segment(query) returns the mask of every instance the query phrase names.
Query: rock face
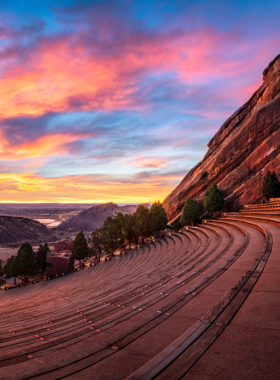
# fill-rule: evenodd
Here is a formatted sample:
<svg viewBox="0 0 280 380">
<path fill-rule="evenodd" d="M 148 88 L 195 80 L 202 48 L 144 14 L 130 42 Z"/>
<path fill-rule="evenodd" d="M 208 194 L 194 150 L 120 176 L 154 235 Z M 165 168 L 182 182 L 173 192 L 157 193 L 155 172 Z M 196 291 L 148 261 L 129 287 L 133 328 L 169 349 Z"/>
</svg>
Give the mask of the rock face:
<svg viewBox="0 0 280 380">
<path fill-rule="evenodd" d="M 6 216 L 0 216 L 0 245 L 7 246 L 14 246 L 16 247 L 26 242 L 33 244 L 42 243 L 48 242 L 53 240 L 53 236 L 46 226 L 39 222 L 27 218 Z"/>
<path fill-rule="evenodd" d="M 253 204 L 259 202 L 262 197 L 262 181 L 268 170 L 275 170 L 278 178 L 280 174 L 280 53 L 268 66 L 263 73 L 263 83 L 253 96 L 226 121 L 208 144 L 208 150 L 203 160 L 196 165 L 164 201 L 163 205 L 170 221 L 180 214 L 186 198 L 192 196 L 202 203 L 205 192 L 212 182 L 216 182 L 219 188 L 225 193 L 225 210 L 236 211 L 246 204 Z"/>
<path fill-rule="evenodd" d="M 112 202 L 104 204 L 94 206 L 81 212 L 77 215 L 61 223 L 57 228 L 58 231 L 66 230 L 77 231 L 75 232 L 83 231 L 87 231 L 91 232 L 97 229 L 102 227 L 104 222 L 106 218 L 110 216 L 115 217 L 119 211 L 121 214 L 131 214 L 135 212 L 139 205 L 135 205 L 119 206 Z M 150 205 L 144 205 L 147 207 Z"/>
</svg>

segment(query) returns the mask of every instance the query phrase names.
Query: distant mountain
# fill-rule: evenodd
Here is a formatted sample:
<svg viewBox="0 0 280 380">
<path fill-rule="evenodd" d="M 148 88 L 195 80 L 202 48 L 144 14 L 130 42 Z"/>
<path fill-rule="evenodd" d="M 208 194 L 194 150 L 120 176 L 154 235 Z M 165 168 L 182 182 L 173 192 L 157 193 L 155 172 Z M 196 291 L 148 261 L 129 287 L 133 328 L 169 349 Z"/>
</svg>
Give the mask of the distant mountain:
<svg viewBox="0 0 280 380">
<path fill-rule="evenodd" d="M 123 214 L 131 214 L 135 212 L 139 205 L 131 205 L 119 206 L 112 202 L 109 203 L 97 205 L 83 211 L 69 219 L 61 223 L 57 228 L 58 231 L 67 230 L 71 229 L 71 231 L 94 231 L 99 228 L 103 227 L 103 223 L 108 216 L 115 217 L 119 212 Z M 150 204 L 144 204 L 144 206 L 150 208 Z"/>
<path fill-rule="evenodd" d="M 133 204 L 129 205 L 121 206 L 123 210 L 127 211 L 127 213 L 134 213 L 140 205 L 140 204 Z M 152 204 L 146 203 L 142 204 L 141 205 L 146 207 L 150 209 L 151 205 Z"/>
<path fill-rule="evenodd" d="M 85 209 L 90 208 L 96 204 L 71 204 L 49 203 L 33 203 L 35 204 L 29 203 L 0 203 L 0 215 L 23 216 L 23 217 L 36 214 L 49 213 L 61 213 L 75 211 L 81 211 Z"/>
<path fill-rule="evenodd" d="M 162 203 L 170 221 L 179 216 L 185 201 L 190 196 L 201 202 L 205 192 L 212 183 L 216 182 L 219 188 L 224 192 L 226 209 L 233 211 L 239 210 L 245 204 L 253 204 L 259 202 L 262 198 L 262 181 L 268 170 L 275 170 L 278 177 L 280 176 L 280 56 L 279 54 L 263 72 L 263 84 L 242 107 L 237 110 L 223 125 L 208 144 L 209 149 L 202 161 L 189 171 L 181 182 Z"/>
<path fill-rule="evenodd" d="M 0 216 L 0 245 L 5 246 L 18 246 L 26 242 L 33 244 L 45 243 L 45 242 L 53 240 L 53 236 L 46 226 L 39 222 L 27 218 L 7 216 Z"/>
</svg>

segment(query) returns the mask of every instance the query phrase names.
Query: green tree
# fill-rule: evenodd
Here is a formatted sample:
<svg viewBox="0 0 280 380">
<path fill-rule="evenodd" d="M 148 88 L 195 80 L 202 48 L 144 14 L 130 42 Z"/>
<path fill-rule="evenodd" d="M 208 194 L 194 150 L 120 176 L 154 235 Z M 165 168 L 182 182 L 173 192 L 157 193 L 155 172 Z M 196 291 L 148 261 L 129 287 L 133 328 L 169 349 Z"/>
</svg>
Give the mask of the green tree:
<svg viewBox="0 0 280 380">
<path fill-rule="evenodd" d="M 116 231 L 119 236 L 119 238 L 123 240 L 124 239 L 123 234 L 124 215 L 123 214 L 119 212 L 114 219 L 114 220 Z"/>
<path fill-rule="evenodd" d="M 204 208 L 205 206 L 206 210 L 212 213 L 215 213 L 222 210 L 224 206 L 224 198 L 222 193 L 218 188 L 216 183 L 212 183 L 211 185 L 205 193 L 204 204 Z"/>
<path fill-rule="evenodd" d="M 180 219 L 180 222 L 183 226 L 187 224 L 190 225 L 190 224 L 193 225 L 198 221 L 199 217 L 199 206 L 198 202 L 191 197 L 188 197 L 183 207 L 182 212 Z"/>
<path fill-rule="evenodd" d="M 136 228 L 136 218 L 135 214 L 127 214 L 125 215 L 124 216 L 123 227 L 124 239 L 128 241 L 130 248 L 133 243 L 137 243 L 138 238 L 138 234 Z"/>
<path fill-rule="evenodd" d="M 272 174 L 268 169 L 268 171 L 263 181 L 262 190 L 263 196 L 268 200 L 271 198 L 275 198 L 280 197 L 280 183 L 274 170 Z"/>
<path fill-rule="evenodd" d="M 139 242 L 139 237 L 142 237 L 144 239 L 151 235 L 153 231 L 153 222 L 151 218 L 150 219 L 149 209 L 142 205 L 140 205 L 137 209 L 135 213 L 136 222 L 135 223 L 135 228 L 138 236 L 138 240 Z"/>
<path fill-rule="evenodd" d="M 89 248 L 85 237 L 82 231 L 76 235 L 72 249 L 72 254 L 75 260 L 79 260 L 79 264 L 81 265 L 81 260 L 85 259 L 88 255 L 89 251 Z"/>
<path fill-rule="evenodd" d="M 162 230 L 165 229 L 168 222 L 168 219 L 164 209 L 160 201 L 156 202 L 156 200 L 152 205 L 150 211 L 150 217 L 152 221 L 153 226 L 153 230 L 157 232 Z"/>
<path fill-rule="evenodd" d="M 110 216 L 105 220 L 103 225 L 102 232 L 102 237 L 101 239 L 104 249 L 107 253 L 114 254 L 114 251 L 121 247 L 123 245 L 124 241 L 123 224 L 124 218 L 123 214 L 120 213 L 119 212 L 115 218 L 113 218 Z"/>
<path fill-rule="evenodd" d="M 19 272 L 25 276 L 25 281 L 28 281 L 28 276 L 32 275 L 34 271 L 35 267 L 34 254 L 32 247 L 29 243 L 24 243 L 20 248 L 17 254 L 19 267 Z"/>
<path fill-rule="evenodd" d="M 91 235 L 89 251 L 89 254 L 92 258 L 92 256 L 96 256 L 96 258 L 99 262 L 100 260 L 101 254 L 103 253 L 104 249 L 102 242 L 102 228 L 95 230 Z"/>
<path fill-rule="evenodd" d="M 176 220 L 171 223 L 171 227 L 176 231 L 180 230 L 181 227 L 183 227 L 180 222 L 181 221 L 177 218 Z"/>
<path fill-rule="evenodd" d="M 16 286 L 16 279 L 19 273 L 19 268 L 18 257 L 13 255 L 8 259 L 6 264 L 4 267 L 4 271 L 8 279 L 12 277 L 14 279 L 14 283 Z"/>
<path fill-rule="evenodd" d="M 40 245 L 38 251 L 37 250 L 36 265 L 37 267 L 40 272 L 41 276 L 41 278 L 46 269 L 46 261 L 47 255 L 50 251 L 50 250 L 47 243 L 43 244 L 45 245 Z"/>
</svg>

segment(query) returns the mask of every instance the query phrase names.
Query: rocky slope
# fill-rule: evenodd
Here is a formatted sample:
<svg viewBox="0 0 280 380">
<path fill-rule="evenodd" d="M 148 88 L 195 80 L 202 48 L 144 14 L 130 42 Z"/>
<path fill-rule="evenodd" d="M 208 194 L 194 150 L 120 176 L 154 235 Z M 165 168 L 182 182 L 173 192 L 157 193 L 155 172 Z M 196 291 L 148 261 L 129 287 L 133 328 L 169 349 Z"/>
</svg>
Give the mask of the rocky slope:
<svg viewBox="0 0 280 380">
<path fill-rule="evenodd" d="M 39 222 L 26 218 L 18 217 L 4 216 L 0 216 L 0 245 L 5 246 L 14 246 L 16 247 L 23 243 L 28 242 L 32 244 L 43 243 L 53 240 L 53 236 L 51 232 L 47 228 L 47 227 Z"/>
<path fill-rule="evenodd" d="M 57 228 L 58 231 L 68 230 L 75 231 L 94 231 L 97 229 L 102 227 L 104 222 L 106 218 L 110 216 L 115 217 L 119 211 L 121 214 L 131 214 L 135 212 L 138 206 L 139 205 L 133 205 L 119 206 L 111 201 L 110 203 L 102 204 L 92 207 L 81 212 L 77 215 L 61 223 Z M 147 203 L 146 207 L 150 207 Z"/>
<path fill-rule="evenodd" d="M 259 202 L 262 197 L 261 187 L 263 178 L 267 171 L 275 170 L 278 176 L 280 175 L 280 53 L 268 66 L 263 73 L 263 83 L 253 96 L 226 121 L 208 144 L 208 150 L 203 160 L 196 165 L 164 201 L 163 205 L 168 215 L 169 220 L 173 220 L 176 216 L 180 214 L 184 203 L 187 197 L 191 196 L 202 202 L 205 191 L 215 181 L 224 193 L 226 200 L 225 209 L 235 211 L 239 209 L 245 204 L 251 204 Z"/>
</svg>

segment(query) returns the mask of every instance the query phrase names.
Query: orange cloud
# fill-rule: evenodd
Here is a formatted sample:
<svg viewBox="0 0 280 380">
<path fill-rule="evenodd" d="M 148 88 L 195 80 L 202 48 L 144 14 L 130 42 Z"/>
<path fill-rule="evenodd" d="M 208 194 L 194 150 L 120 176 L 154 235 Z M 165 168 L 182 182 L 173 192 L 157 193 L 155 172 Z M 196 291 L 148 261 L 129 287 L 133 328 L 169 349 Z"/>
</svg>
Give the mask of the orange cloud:
<svg viewBox="0 0 280 380">
<path fill-rule="evenodd" d="M 151 177 L 144 180 L 130 181 L 121 182 L 111 176 L 106 177 L 101 175 L 92 176 L 86 175 L 67 176 L 58 178 L 46 178 L 30 173 L 14 173 L 6 174 L 0 173 L 0 202 L 8 202 L 12 201 L 25 202 L 59 202 L 64 203 L 81 202 L 99 203 L 111 201 L 122 203 L 127 203 L 131 202 L 136 203 L 154 201 L 155 195 L 157 199 L 163 200 L 174 188 L 174 177 Z"/>
<path fill-rule="evenodd" d="M 48 181 L 41 177 L 35 175 L 31 173 L 23 173 L 25 174 L 17 173 L 0 173 L 0 187 L 3 193 L 15 193 L 17 198 L 19 196 L 21 191 L 30 191 L 34 192 L 38 191 L 42 191 L 46 192 L 54 190 L 54 186 Z"/>
<path fill-rule="evenodd" d="M 66 144 L 70 143 L 92 136 L 91 134 L 76 134 L 64 133 L 66 134 L 59 133 L 48 135 L 42 136 L 34 140 L 29 142 L 10 145 L 2 132 L 2 136 L 0 146 L 0 158 L 3 160 L 18 160 L 36 158 L 64 154 L 68 154 L 69 150 Z"/>
</svg>

